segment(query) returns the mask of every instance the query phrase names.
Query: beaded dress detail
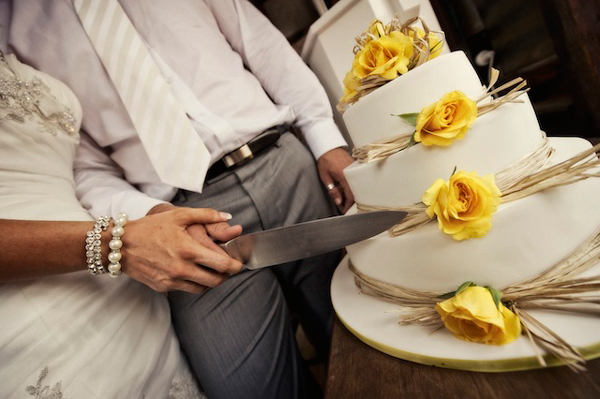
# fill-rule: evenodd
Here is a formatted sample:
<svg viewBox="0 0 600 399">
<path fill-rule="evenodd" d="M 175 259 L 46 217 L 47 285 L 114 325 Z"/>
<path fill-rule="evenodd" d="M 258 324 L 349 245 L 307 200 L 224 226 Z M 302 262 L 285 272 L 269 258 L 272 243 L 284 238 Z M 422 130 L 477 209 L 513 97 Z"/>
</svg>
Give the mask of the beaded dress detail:
<svg viewBox="0 0 600 399">
<path fill-rule="evenodd" d="M 0 52 L 0 122 L 7 120 L 14 120 L 22 123 L 27 119 L 31 120 L 38 118 L 40 126 L 43 130 L 53 134 L 61 131 L 69 135 L 77 135 L 75 114 L 68 108 L 60 106 L 52 96 L 49 87 L 38 77 L 34 75 L 30 80 L 22 80 L 11 68 L 2 52 Z M 56 109 L 58 104 L 61 109 Z"/>
</svg>

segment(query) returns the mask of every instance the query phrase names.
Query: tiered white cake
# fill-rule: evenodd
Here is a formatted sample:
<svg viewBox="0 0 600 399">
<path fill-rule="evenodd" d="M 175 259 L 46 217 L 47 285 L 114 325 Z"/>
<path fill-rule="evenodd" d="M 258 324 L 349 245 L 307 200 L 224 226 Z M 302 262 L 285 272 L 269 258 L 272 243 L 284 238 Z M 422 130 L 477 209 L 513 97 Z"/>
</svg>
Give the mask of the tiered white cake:
<svg viewBox="0 0 600 399">
<path fill-rule="evenodd" d="M 347 248 L 351 262 L 361 273 L 379 280 L 418 290 L 450 292 L 466 281 L 501 288 L 536 276 L 565 258 L 600 226 L 600 179 L 589 179 L 569 185 L 552 189 L 509 203 L 500 205 L 492 220 L 492 228 L 485 237 L 458 242 L 439 230 L 437 223 L 433 222 L 398 237 L 390 237 L 387 232 Z M 497 173 L 519 161 L 538 146 L 543 136 L 530 102 L 524 94 L 521 103 L 508 103 L 493 111 L 477 118 L 464 138 L 448 147 L 428 147 L 418 144 L 401 151 L 384 160 L 370 163 L 355 163 L 344 171 L 358 204 L 388 207 L 420 203 L 424 193 L 437 178 L 449 179 L 454 169 L 481 174 Z M 448 91 L 460 90 L 473 100 L 484 94 L 484 88 L 468 59 L 462 52 L 453 52 L 427 62 L 370 93 L 348 108 L 343 117 L 355 147 L 415 130 L 396 115 L 416 112 L 437 101 Z M 591 147 L 586 140 L 573 138 L 549 140 L 556 150 L 550 164 L 555 164 Z"/>
</svg>

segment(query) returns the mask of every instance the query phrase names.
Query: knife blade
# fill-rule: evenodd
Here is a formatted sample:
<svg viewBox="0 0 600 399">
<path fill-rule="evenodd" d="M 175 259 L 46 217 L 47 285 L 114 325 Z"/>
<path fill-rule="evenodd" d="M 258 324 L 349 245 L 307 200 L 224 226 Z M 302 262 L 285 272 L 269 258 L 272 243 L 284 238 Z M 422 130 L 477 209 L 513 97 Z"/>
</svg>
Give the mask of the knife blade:
<svg viewBox="0 0 600 399">
<path fill-rule="evenodd" d="M 406 212 L 398 211 L 376 211 L 347 215 L 330 217 L 254 233 L 239 236 L 221 245 L 230 256 L 242 262 L 250 270 L 284 263 L 306 258 L 339 249 L 356 242 L 364 240 L 382 232 L 400 222 L 406 216 Z"/>
</svg>

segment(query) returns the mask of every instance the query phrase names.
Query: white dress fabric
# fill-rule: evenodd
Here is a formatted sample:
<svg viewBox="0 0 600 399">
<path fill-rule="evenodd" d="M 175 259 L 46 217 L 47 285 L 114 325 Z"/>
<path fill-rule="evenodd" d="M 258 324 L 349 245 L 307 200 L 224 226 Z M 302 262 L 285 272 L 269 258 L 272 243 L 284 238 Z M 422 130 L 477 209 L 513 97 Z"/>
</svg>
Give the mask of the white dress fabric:
<svg viewBox="0 0 600 399">
<path fill-rule="evenodd" d="M 202 398 L 188 369 L 171 326 L 170 314 L 166 297 L 123 275 L 115 279 L 108 276 L 93 276 L 84 271 L 41 279 L 0 284 L 0 398 Z M 90 229 L 94 222 L 75 197 L 72 165 L 79 139 L 78 131 L 81 121 L 81 107 L 72 92 L 60 82 L 17 61 L 13 55 L 7 55 L 0 62 L 0 218 L 6 219 L 90 221 Z"/>
</svg>

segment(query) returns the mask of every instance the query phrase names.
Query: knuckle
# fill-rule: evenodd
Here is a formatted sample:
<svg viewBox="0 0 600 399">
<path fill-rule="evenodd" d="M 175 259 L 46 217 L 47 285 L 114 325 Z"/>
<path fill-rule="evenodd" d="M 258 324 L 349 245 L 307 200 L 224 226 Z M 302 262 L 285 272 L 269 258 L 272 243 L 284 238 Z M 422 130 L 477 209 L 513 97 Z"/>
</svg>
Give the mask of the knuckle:
<svg viewBox="0 0 600 399">
<path fill-rule="evenodd" d="M 168 287 L 166 286 L 162 283 L 156 283 L 158 284 L 154 284 L 152 288 L 156 291 L 161 293 L 165 293 L 169 291 Z"/>
<path fill-rule="evenodd" d="M 185 265 L 175 265 L 170 271 L 170 277 L 169 281 L 171 284 L 173 280 L 181 280 L 186 278 L 188 274 L 189 274 Z"/>
<path fill-rule="evenodd" d="M 241 269 L 241 263 L 238 261 L 232 258 L 225 258 L 222 263 L 220 261 L 216 269 L 218 272 L 227 274 L 231 274 L 236 272 L 238 268 L 238 263 L 239 265 L 239 269 Z"/>
<path fill-rule="evenodd" d="M 174 281 L 170 280 L 166 280 L 168 281 L 164 281 L 162 284 L 165 290 L 165 291 L 162 292 L 167 292 L 172 291 L 177 289 L 177 285 Z"/>
<path fill-rule="evenodd" d="M 232 260 L 228 271 L 231 274 L 235 274 L 239 273 L 242 269 L 243 268 L 243 264 L 240 262 L 236 260 Z"/>
<path fill-rule="evenodd" d="M 191 259 L 195 257 L 197 252 L 192 246 L 186 245 L 187 246 L 182 246 L 179 250 L 178 257 L 187 260 Z"/>
</svg>

